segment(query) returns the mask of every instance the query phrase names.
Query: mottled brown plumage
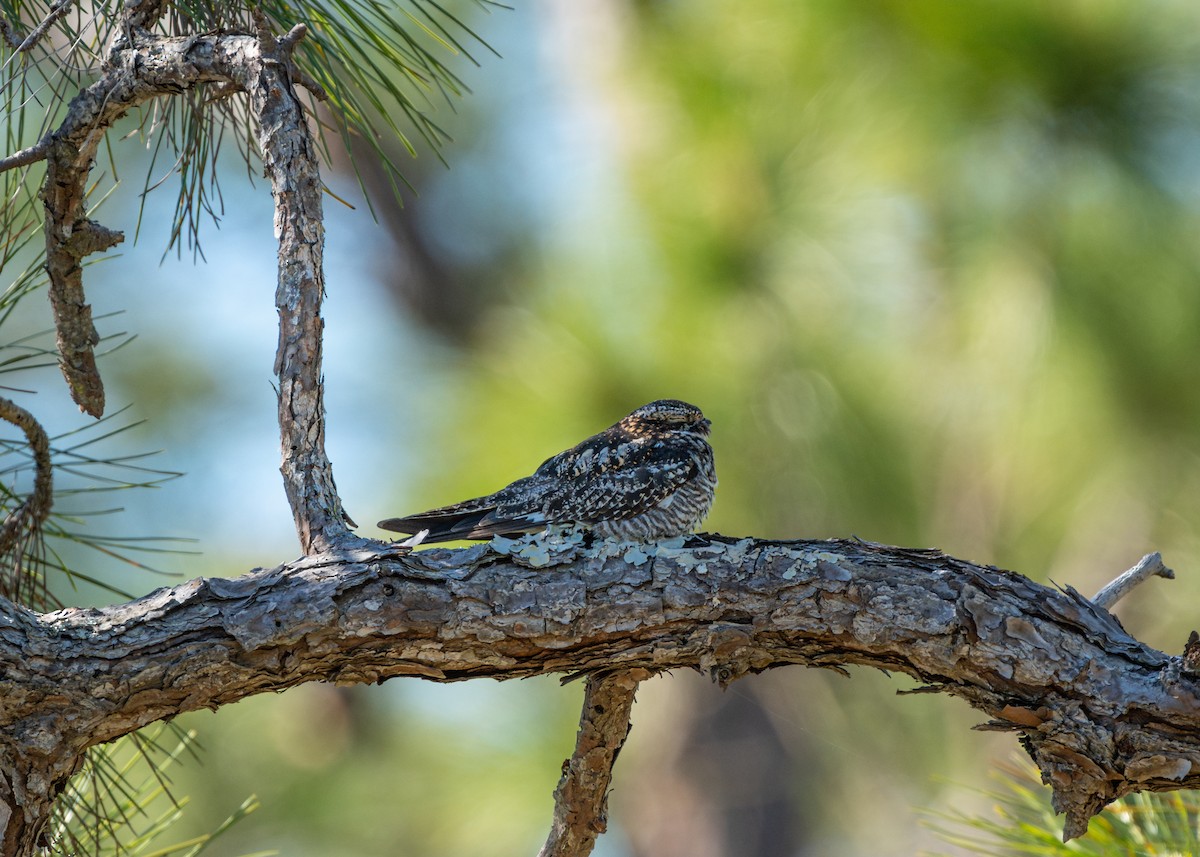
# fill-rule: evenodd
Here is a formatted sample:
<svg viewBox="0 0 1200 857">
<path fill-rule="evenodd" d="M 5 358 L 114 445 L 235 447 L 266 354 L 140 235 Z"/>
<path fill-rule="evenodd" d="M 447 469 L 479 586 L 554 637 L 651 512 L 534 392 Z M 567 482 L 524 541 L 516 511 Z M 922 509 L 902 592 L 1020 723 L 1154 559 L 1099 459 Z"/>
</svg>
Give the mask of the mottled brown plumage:
<svg viewBox="0 0 1200 857">
<path fill-rule="evenodd" d="M 707 441 L 710 424 L 697 407 L 681 401 L 667 399 L 643 405 L 611 427 L 544 462 L 531 476 L 525 477 L 492 494 L 410 516 L 380 521 L 378 527 L 411 535 L 426 529 L 425 543 L 536 532 L 553 525 L 579 524 L 603 537 L 637 541 L 651 541 L 690 533 L 708 513 L 717 482 L 712 450 Z"/>
</svg>

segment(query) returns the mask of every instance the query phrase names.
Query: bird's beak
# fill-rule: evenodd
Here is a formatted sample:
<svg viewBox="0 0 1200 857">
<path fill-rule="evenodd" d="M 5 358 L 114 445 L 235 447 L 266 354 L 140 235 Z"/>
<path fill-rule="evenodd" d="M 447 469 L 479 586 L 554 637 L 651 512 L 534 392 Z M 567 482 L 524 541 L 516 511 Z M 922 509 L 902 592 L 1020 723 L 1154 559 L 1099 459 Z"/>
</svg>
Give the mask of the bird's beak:
<svg viewBox="0 0 1200 857">
<path fill-rule="evenodd" d="M 706 436 L 710 435 L 711 422 L 709 419 L 705 418 L 698 423 L 698 427 L 701 433 Z"/>
</svg>

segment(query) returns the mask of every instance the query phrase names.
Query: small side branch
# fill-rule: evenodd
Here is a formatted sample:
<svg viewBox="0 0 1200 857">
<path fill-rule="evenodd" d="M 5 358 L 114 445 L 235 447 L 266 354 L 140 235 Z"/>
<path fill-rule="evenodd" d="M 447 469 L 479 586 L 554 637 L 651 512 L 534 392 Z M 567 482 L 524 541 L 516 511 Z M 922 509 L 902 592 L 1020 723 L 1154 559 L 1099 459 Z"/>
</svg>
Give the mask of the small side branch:
<svg viewBox="0 0 1200 857">
<path fill-rule="evenodd" d="M 1174 572 L 1163 564 L 1162 557 L 1158 551 L 1143 557 L 1137 564 L 1104 587 L 1091 599 L 1094 604 L 1108 610 L 1119 600 L 1137 586 L 1151 577 L 1156 576 L 1174 580 Z"/>
<path fill-rule="evenodd" d="M 8 514 L 0 528 L 0 555 L 9 559 L 5 568 L 0 568 L 0 594 L 18 603 L 30 604 L 38 599 L 31 599 L 22 590 L 22 584 L 25 580 L 23 561 L 29 537 L 36 537 L 51 508 L 53 481 L 49 438 L 40 423 L 26 410 L 6 398 L 0 398 L 0 418 L 20 428 L 24 433 L 31 450 L 35 467 L 35 477 L 33 489 L 29 495 L 18 507 Z M 41 608 L 45 604 L 34 604 Z"/>
<path fill-rule="evenodd" d="M 49 148 L 49 143 L 47 139 L 43 139 L 36 144 L 0 159 L 0 172 L 23 167 L 46 159 Z"/>
<path fill-rule="evenodd" d="M 298 84 L 302 86 L 309 91 L 316 100 L 322 102 L 327 101 L 329 97 L 327 92 L 321 84 L 294 62 L 289 67 L 291 78 Z"/>
<path fill-rule="evenodd" d="M 649 675 L 646 670 L 638 669 L 588 676 L 575 751 L 564 763 L 562 776 L 555 790 L 555 806 L 551 831 L 538 857 L 584 857 L 591 853 L 596 837 L 605 832 L 607 825 L 607 792 L 611 782 L 613 766 L 631 728 L 630 715 L 638 683 Z"/>
<path fill-rule="evenodd" d="M 21 39 L 16 35 L 16 29 L 11 22 L 4 20 L 0 26 L 0 30 L 5 40 L 16 53 L 26 53 L 36 46 L 55 23 L 67 14 L 76 0 L 57 0 L 51 6 L 47 15 L 28 35 Z"/>
</svg>

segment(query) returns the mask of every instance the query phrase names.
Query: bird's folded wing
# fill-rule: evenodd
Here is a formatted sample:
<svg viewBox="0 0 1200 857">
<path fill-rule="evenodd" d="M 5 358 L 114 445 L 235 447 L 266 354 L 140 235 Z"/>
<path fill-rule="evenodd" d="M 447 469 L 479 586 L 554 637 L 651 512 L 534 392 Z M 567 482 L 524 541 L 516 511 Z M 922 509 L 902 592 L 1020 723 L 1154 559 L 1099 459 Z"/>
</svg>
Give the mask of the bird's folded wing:
<svg viewBox="0 0 1200 857">
<path fill-rule="evenodd" d="M 552 520 L 569 520 L 585 523 L 629 518 L 650 510 L 668 498 L 696 473 L 697 465 L 691 456 L 659 457 L 638 466 L 600 470 L 580 476 L 569 491 L 558 492 L 547 500 L 547 516 Z"/>
</svg>

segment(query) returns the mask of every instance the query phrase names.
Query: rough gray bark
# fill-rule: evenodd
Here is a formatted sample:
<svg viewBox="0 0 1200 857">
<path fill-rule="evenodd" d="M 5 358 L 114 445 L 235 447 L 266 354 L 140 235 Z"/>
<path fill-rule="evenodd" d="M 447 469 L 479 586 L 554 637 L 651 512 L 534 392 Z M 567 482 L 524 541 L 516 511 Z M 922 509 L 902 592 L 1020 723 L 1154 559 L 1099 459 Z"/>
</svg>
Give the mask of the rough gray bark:
<svg viewBox="0 0 1200 857">
<path fill-rule="evenodd" d="M 275 210 L 278 268 L 276 303 L 279 321 L 279 338 L 275 368 L 279 380 L 278 401 L 282 451 L 281 471 L 303 551 L 307 553 L 328 549 L 354 525 L 342 508 L 324 446 L 324 410 L 322 373 L 323 321 L 320 314 L 325 288 L 323 265 L 324 236 L 321 183 L 314 143 L 302 108 L 291 81 L 291 52 L 307 31 L 301 23 L 277 41 L 272 38 L 264 18 L 256 16 L 260 57 L 245 63 L 248 74 L 237 81 L 249 94 L 266 172 L 271 181 Z"/>
<path fill-rule="evenodd" d="M 83 292 L 81 260 L 118 243 L 123 236 L 84 217 L 86 181 L 103 134 L 129 110 L 149 100 L 209 84 L 220 84 L 247 92 L 257 126 L 258 140 L 275 201 L 279 261 L 276 300 L 281 330 L 277 358 L 284 481 L 304 551 L 328 548 L 333 537 L 346 533 L 346 522 L 323 448 L 323 384 L 321 373 L 324 232 L 320 181 L 315 150 L 302 107 L 293 88 L 291 52 L 307 30 L 300 24 L 276 41 L 261 18 L 257 36 L 230 34 L 167 38 L 144 36 L 113 48 L 105 75 L 73 101 L 66 120 L 45 144 L 49 166 L 43 193 L 46 211 L 47 264 L 63 371 L 77 405 L 96 417 L 104 411 L 104 393 L 92 350 L 98 339 Z"/>
<path fill-rule="evenodd" d="M 232 34 L 158 37 L 139 31 L 162 14 L 161 2 L 126 6 L 130 32 L 111 46 L 102 78 L 75 97 L 61 126 L 36 145 L 0 162 L 0 169 L 11 169 L 44 159 L 49 163 L 43 190 L 48 272 L 61 366 L 74 400 L 84 412 L 100 417 L 104 409 L 104 388 L 95 363 L 94 347 L 99 340 L 82 287 L 82 259 L 122 242 L 124 236 L 85 217 L 86 185 L 98 145 L 113 124 L 135 106 L 212 83 L 224 87 L 221 95 L 243 90 L 250 99 L 264 165 L 272 185 L 279 264 L 276 298 L 280 329 L 276 368 L 280 383 L 279 400 L 284 482 L 304 551 L 328 548 L 335 537 L 345 535 L 347 522 L 324 450 L 321 301 L 324 293 L 321 185 L 313 141 L 292 81 L 297 76 L 324 95 L 291 61 L 292 51 L 308 30 L 300 23 L 279 40 L 273 37 L 263 16 L 256 16 L 257 35 Z"/>
<path fill-rule="evenodd" d="M 1161 553 L 1154 552 L 1145 556 L 1133 567 L 1105 586 L 1090 600 L 1101 608 L 1108 609 L 1132 590 L 1152 576 L 1158 576 L 1167 579 L 1174 579 L 1174 571 L 1163 564 Z"/>
<path fill-rule="evenodd" d="M 1183 662 L 1132 639 L 1113 617 L 1073 591 L 1046 588 L 1018 575 L 925 551 L 898 549 L 854 541 L 738 541 L 709 537 L 682 547 L 622 553 L 564 552 L 549 569 L 484 547 L 406 553 L 384 547 L 319 555 L 231 580 L 201 579 L 105 609 L 70 609 L 39 616 L 7 603 L 0 610 L 0 730 L 12 743 L 33 748 L 58 776 L 71 770 L 74 754 L 165 717 L 315 680 L 356 683 L 409 675 L 440 681 L 629 669 L 699 668 L 724 685 L 748 673 L 788 664 L 829 667 L 858 664 L 907 673 L 931 689 L 960 697 L 989 716 L 985 728 L 1015 731 L 1053 789 L 1055 805 L 1067 814 L 1066 834 L 1077 837 L 1105 803 L 1132 791 L 1200 787 L 1200 683 Z"/>
<path fill-rule="evenodd" d="M 158 37 L 135 32 L 112 46 L 101 78 L 74 98 L 63 124 L 36 145 L 0 162 L 0 168 L 11 169 L 44 159 L 49 163 L 42 194 L 46 212 L 47 267 L 62 367 L 73 397 L 82 410 L 98 417 L 104 410 L 104 393 L 92 350 L 98 339 L 83 292 L 81 262 L 87 255 L 108 249 L 123 240 L 122 233 L 108 229 L 85 216 L 86 184 L 99 144 L 113 124 L 132 109 L 153 99 L 212 84 L 248 92 L 259 126 L 259 140 L 278 205 L 276 222 L 281 258 L 278 300 L 281 322 L 306 328 L 319 321 L 323 229 L 321 223 L 320 185 L 308 129 L 291 84 L 291 51 L 306 32 L 302 24 L 276 41 L 261 22 L 257 36 L 234 34 Z M 297 389 L 287 398 L 301 409 L 311 407 L 309 399 L 320 394 L 319 373 L 314 384 L 310 366 L 321 356 L 303 353 L 298 332 L 281 326 L 281 353 L 289 349 L 294 368 L 310 368 L 293 379 Z M 315 307 L 304 304 L 313 300 L 303 288 L 309 281 L 318 287 Z M 130 7 L 129 14 L 142 14 L 140 7 Z"/>
<path fill-rule="evenodd" d="M 106 228 L 86 216 L 86 184 L 99 145 L 110 127 L 131 109 L 154 98 L 175 93 L 205 83 L 231 81 L 233 70 L 245 67 L 244 52 L 256 50 L 255 41 L 249 37 L 166 38 L 146 36 L 139 45 L 125 42 L 112 46 L 103 76 L 73 99 L 63 124 L 30 150 L 44 155 L 49 166 L 41 194 L 45 209 L 46 261 L 61 367 L 74 401 L 88 414 L 99 417 L 104 411 L 104 388 L 95 363 L 94 347 L 99 341 L 82 285 L 82 261 L 86 256 L 108 249 L 123 240 L 123 234 Z"/>
</svg>

